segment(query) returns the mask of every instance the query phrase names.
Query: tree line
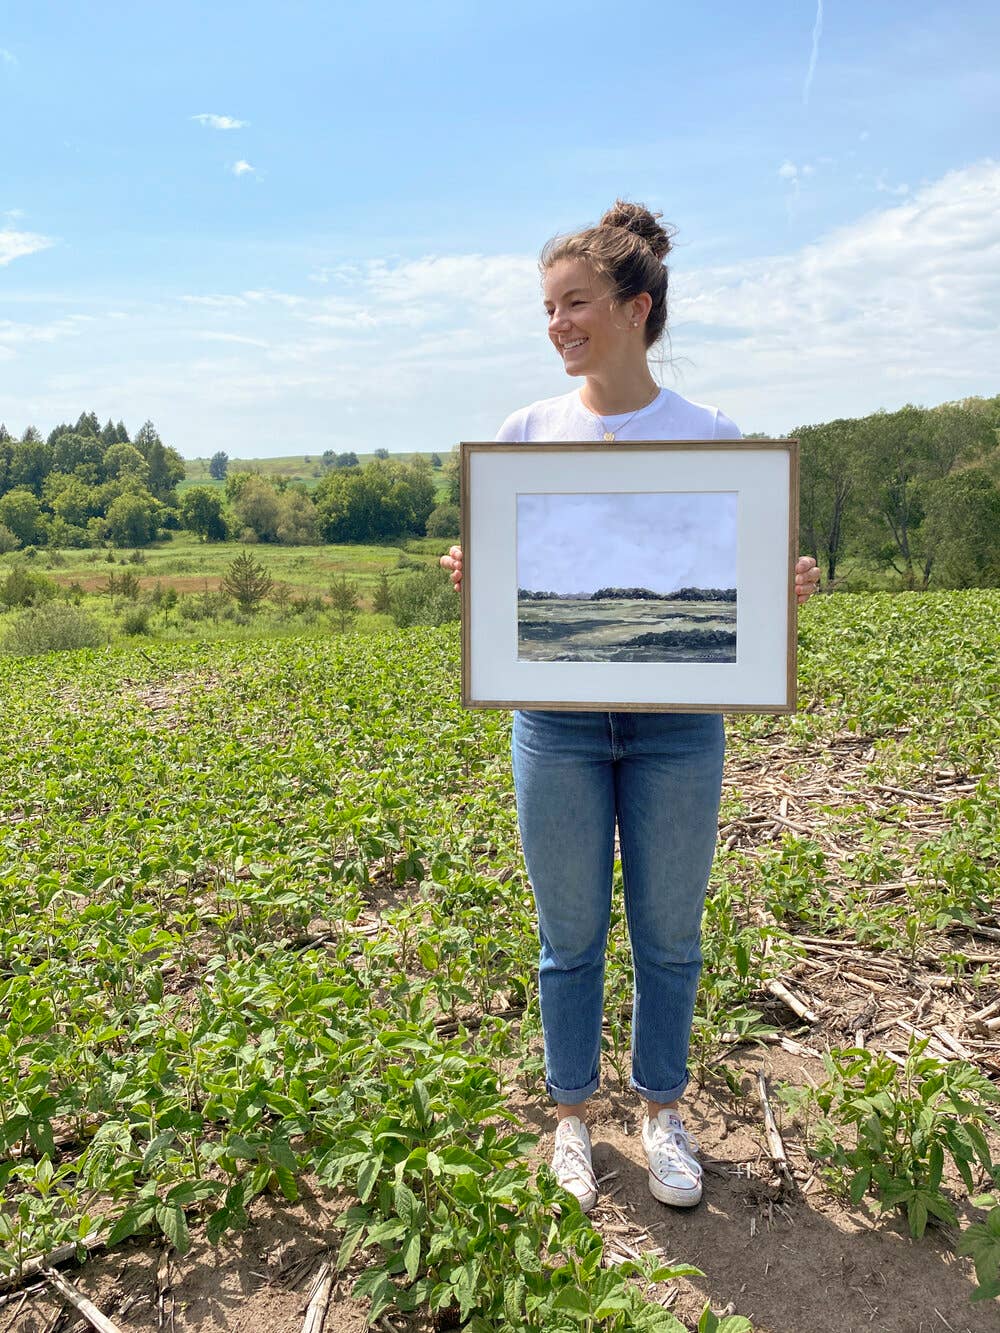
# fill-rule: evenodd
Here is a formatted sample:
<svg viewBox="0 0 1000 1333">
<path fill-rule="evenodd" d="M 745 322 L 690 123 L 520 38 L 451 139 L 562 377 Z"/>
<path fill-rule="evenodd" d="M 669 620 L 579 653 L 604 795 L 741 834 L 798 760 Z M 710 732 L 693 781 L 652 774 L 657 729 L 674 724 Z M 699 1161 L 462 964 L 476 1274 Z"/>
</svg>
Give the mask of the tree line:
<svg viewBox="0 0 1000 1333">
<path fill-rule="evenodd" d="M 144 423 L 132 440 L 123 422 L 101 424 L 95 414 L 84 412 L 75 424 L 61 423 L 45 438 L 31 425 L 19 441 L 0 423 L 0 554 L 27 547 L 80 548 L 108 545 L 140 548 L 176 529 L 188 529 L 210 542 L 230 539 L 300 545 L 322 542 L 378 542 L 427 533 L 445 538 L 458 536 L 458 507 L 436 503 L 434 473 L 441 459 L 394 460 L 383 448 L 363 467 L 354 454 L 328 456 L 325 472 L 314 490 L 283 477 L 267 478 L 252 472 L 231 472 L 224 450 L 210 459 L 210 476 L 225 481 L 224 489 L 205 486 L 177 490 L 186 473 L 180 452 L 163 444 L 151 420 Z"/>
<path fill-rule="evenodd" d="M 800 440 L 800 549 L 816 558 L 831 584 L 851 559 L 899 577 L 905 588 L 1000 586 L 1000 395 L 992 398 L 969 398 L 928 409 L 907 405 L 897 410 L 803 426 L 788 434 Z"/>
<path fill-rule="evenodd" d="M 363 467 L 354 453 L 324 453 L 322 475 L 313 491 L 298 482 L 230 469 L 223 450 L 211 458 L 211 475 L 225 481 L 224 488 L 203 486 L 176 491 L 186 468 L 179 453 L 163 443 L 150 420 L 131 439 L 122 421 L 101 425 L 93 412 L 55 428 L 45 440 L 33 426 L 17 441 L 0 423 L 0 553 L 33 545 L 142 547 L 173 528 L 187 528 L 208 541 L 237 540 L 295 544 L 390 541 L 410 535 L 459 536 L 459 465 L 457 449 L 442 464 L 448 494 L 444 504 L 436 504 L 434 475 L 441 458 L 400 460 L 382 449 Z M 905 588 L 1000 586 L 1000 395 L 993 398 L 969 398 L 925 409 L 910 404 L 896 410 L 802 426 L 789 434 L 800 440 L 800 546 L 820 563 L 830 585 L 855 561 L 866 570 L 897 575 Z"/>
<path fill-rule="evenodd" d="M 0 551 L 43 544 L 55 547 L 93 547 L 109 541 L 120 546 L 142 546 L 154 539 L 160 529 L 170 526 L 176 510 L 176 485 L 185 475 L 185 462 L 177 451 L 164 445 L 151 421 L 146 421 L 132 440 L 122 421 L 102 426 L 94 413 L 83 413 L 75 424 L 62 423 L 45 439 L 30 425 L 18 441 L 0 423 Z"/>
</svg>

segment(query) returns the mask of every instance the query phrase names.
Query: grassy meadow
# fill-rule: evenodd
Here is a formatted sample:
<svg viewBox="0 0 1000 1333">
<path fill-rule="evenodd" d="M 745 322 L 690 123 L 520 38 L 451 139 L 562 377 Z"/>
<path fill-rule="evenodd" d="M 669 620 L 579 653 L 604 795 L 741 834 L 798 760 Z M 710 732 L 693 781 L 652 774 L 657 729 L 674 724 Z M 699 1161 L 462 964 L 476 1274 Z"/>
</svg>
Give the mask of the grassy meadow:
<svg viewBox="0 0 1000 1333">
<path fill-rule="evenodd" d="M 537 600 L 520 597 L 518 601 L 518 657 L 525 660 L 560 661 L 736 662 L 737 605 L 735 601 L 672 601 L 618 598 L 565 598 Z"/>
</svg>

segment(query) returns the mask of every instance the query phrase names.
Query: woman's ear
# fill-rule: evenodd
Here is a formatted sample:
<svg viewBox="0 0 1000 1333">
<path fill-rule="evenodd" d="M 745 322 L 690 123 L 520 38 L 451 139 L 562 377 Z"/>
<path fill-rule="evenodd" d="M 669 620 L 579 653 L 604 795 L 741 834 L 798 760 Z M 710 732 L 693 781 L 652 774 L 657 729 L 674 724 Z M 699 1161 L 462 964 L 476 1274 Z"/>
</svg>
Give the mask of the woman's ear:
<svg viewBox="0 0 1000 1333">
<path fill-rule="evenodd" d="M 629 304 L 630 312 L 630 319 L 637 325 L 643 325 L 648 317 L 652 307 L 652 296 L 647 292 L 643 292 L 631 300 Z"/>
</svg>

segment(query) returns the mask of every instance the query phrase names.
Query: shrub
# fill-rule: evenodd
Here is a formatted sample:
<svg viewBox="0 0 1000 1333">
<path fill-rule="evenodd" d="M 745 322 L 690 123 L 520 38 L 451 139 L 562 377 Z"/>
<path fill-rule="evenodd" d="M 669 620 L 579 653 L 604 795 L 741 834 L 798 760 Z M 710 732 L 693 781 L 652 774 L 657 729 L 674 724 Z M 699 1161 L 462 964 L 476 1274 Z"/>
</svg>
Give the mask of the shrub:
<svg viewBox="0 0 1000 1333">
<path fill-rule="evenodd" d="M 55 584 L 42 573 L 29 570 L 19 563 L 11 568 L 5 580 L 0 583 L 0 603 L 9 608 L 21 608 L 35 605 L 54 596 L 57 589 Z"/>
<path fill-rule="evenodd" d="M 17 549 L 21 545 L 20 541 L 6 524 L 0 523 L 0 555 L 7 554 Z"/>
<path fill-rule="evenodd" d="M 29 656 L 54 651 L 65 651 L 99 646 L 106 641 L 106 634 L 99 622 L 80 608 L 61 602 L 49 602 L 25 611 L 16 618 L 2 641 L 3 650 L 10 655 Z"/>
<path fill-rule="evenodd" d="M 428 536 L 443 538 L 457 538 L 460 534 L 460 512 L 458 506 L 448 503 L 443 503 L 436 506 L 427 519 L 426 530 Z"/>
<path fill-rule="evenodd" d="M 459 619 L 459 599 L 450 581 L 437 569 L 426 568 L 404 575 L 391 588 L 390 613 L 397 626 L 404 628 L 417 625 L 439 625 Z"/>
<path fill-rule="evenodd" d="M 141 605 L 129 609 L 125 614 L 122 620 L 122 629 L 125 634 L 132 636 L 142 635 L 150 633 L 150 607 Z"/>
</svg>

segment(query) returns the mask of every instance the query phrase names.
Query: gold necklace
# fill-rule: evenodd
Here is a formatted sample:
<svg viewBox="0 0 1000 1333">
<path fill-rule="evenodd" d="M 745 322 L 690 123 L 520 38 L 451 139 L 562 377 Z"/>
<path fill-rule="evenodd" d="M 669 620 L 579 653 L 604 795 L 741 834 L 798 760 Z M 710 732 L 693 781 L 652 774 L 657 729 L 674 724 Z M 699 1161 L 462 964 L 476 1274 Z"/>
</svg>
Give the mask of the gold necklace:
<svg viewBox="0 0 1000 1333">
<path fill-rule="evenodd" d="M 597 421 L 602 429 L 604 442 L 614 442 L 616 438 L 616 432 L 611 431 L 602 417 L 591 409 L 583 399 L 581 394 L 580 400 L 585 408 Z M 634 417 L 651 405 L 660 392 L 659 386 L 654 386 L 654 394 L 617 427 L 617 432 L 624 430 Z"/>
</svg>

